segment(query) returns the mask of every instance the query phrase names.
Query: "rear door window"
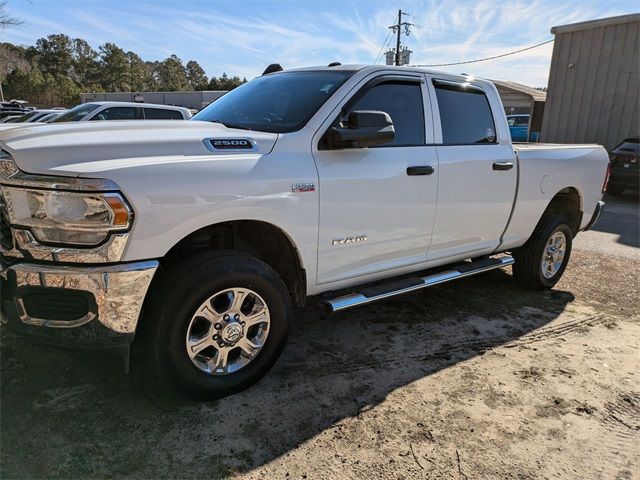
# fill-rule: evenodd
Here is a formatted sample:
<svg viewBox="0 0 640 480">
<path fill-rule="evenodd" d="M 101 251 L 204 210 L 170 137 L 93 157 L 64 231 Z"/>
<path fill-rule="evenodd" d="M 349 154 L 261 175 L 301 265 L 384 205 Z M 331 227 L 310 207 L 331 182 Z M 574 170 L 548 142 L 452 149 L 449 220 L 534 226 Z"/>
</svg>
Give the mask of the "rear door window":
<svg viewBox="0 0 640 480">
<path fill-rule="evenodd" d="M 180 120 L 185 119 L 180 111 L 167 109 L 149 108 L 143 108 L 145 119 L 150 120 L 175 119 Z"/>
<path fill-rule="evenodd" d="M 462 85 L 455 85 L 434 80 L 434 84 L 437 98 L 443 137 L 443 144 L 450 145 L 491 144 L 496 143 L 495 123 L 488 100 L 484 92 L 479 89 L 466 87 Z"/>
</svg>

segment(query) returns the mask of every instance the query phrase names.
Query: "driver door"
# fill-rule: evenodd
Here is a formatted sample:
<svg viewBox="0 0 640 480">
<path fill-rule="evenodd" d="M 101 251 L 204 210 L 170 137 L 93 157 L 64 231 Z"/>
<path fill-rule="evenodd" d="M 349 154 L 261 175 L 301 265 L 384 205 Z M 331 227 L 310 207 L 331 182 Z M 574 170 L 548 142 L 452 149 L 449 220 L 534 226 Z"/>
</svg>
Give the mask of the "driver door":
<svg viewBox="0 0 640 480">
<path fill-rule="evenodd" d="M 438 162 L 433 141 L 429 94 L 424 82 L 424 75 L 407 73 L 407 74 L 380 75 L 363 80 L 361 86 L 352 97 L 342 101 L 314 138 L 313 154 L 318 169 L 320 202 L 318 263 L 318 285 L 354 279 L 364 280 L 391 270 L 398 270 L 425 262 L 432 232 L 437 198 Z M 395 139 L 387 144 L 364 148 L 329 149 L 321 140 L 331 126 L 354 110 L 373 110 L 388 113 L 394 123 Z"/>
</svg>

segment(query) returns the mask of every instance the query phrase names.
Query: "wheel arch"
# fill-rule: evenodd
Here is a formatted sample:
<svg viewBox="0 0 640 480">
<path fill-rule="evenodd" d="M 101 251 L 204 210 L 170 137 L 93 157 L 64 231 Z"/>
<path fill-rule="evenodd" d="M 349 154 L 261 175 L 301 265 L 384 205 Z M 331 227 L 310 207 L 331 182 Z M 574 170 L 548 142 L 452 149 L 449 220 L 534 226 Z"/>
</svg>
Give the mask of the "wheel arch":
<svg viewBox="0 0 640 480">
<path fill-rule="evenodd" d="M 579 232 L 582 221 L 583 213 L 583 197 L 578 188 L 571 186 L 560 189 L 552 198 L 547 205 L 538 223 L 539 224 L 543 218 L 550 214 L 558 214 L 564 216 L 568 221 L 574 236 Z"/>
<path fill-rule="evenodd" d="M 237 252 L 251 255 L 263 261 L 275 270 L 282 279 L 289 291 L 294 304 L 303 305 L 306 297 L 307 285 L 306 274 L 300 252 L 292 239 L 284 230 L 273 224 L 264 220 L 238 220 L 224 221 L 199 228 L 185 236 L 172 246 L 160 260 L 161 268 L 170 266 L 195 254 L 207 251 L 224 251 Z"/>
</svg>

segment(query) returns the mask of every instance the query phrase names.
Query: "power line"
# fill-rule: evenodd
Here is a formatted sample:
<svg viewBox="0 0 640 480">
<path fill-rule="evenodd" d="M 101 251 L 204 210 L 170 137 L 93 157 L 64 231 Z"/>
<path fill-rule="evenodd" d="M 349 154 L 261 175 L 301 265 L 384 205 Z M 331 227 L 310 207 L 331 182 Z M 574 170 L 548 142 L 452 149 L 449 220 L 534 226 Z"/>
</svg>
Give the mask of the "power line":
<svg viewBox="0 0 640 480">
<path fill-rule="evenodd" d="M 382 45 L 382 46 L 379 52 L 374 61 L 374 64 L 377 64 L 378 62 L 382 57 L 385 49 L 389 46 L 390 42 L 390 38 L 393 30 L 389 30 L 386 38 Z"/>
<path fill-rule="evenodd" d="M 412 65 L 418 67 L 435 67 L 452 66 L 466 64 L 474 63 L 491 60 L 519 53 L 536 48 L 554 41 L 554 39 L 550 39 L 550 40 L 531 46 L 525 48 L 510 52 L 502 54 L 484 58 L 466 61 L 460 62 L 449 63 L 441 64 L 419 65 Z"/>
<path fill-rule="evenodd" d="M 388 44 L 392 33 L 389 29 L 386 39 L 385 39 L 379 52 L 376 56 L 373 64 L 377 64 L 382 55 L 384 50 Z"/>
</svg>

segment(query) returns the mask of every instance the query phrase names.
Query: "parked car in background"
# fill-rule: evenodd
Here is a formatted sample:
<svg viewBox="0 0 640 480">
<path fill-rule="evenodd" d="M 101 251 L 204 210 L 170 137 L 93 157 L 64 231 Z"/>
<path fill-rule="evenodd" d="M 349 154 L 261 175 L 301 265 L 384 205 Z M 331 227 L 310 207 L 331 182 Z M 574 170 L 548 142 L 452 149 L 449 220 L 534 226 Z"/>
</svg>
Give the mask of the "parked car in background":
<svg viewBox="0 0 640 480">
<path fill-rule="evenodd" d="M 185 120 L 191 118 L 191 112 L 187 108 L 167 105 L 125 102 L 114 102 L 106 101 L 104 102 L 94 102 L 81 104 L 69 110 L 62 115 L 52 121 L 51 123 L 58 123 L 76 121 L 113 120 Z"/>
<path fill-rule="evenodd" d="M 59 110 L 47 109 L 34 109 L 26 112 L 21 115 L 6 121 L 6 123 L 27 123 L 40 122 L 46 116 L 50 114 L 58 114 L 61 112 Z"/>
<path fill-rule="evenodd" d="M 4 119 L 11 116 L 18 116 L 23 114 L 33 109 L 25 102 L 13 100 L 8 102 L 0 102 L 0 120 Z"/>
<path fill-rule="evenodd" d="M 63 114 L 68 110 L 65 109 L 63 110 L 59 110 L 54 113 L 50 113 L 39 119 L 39 122 L 44 123 L 49 123 Z"/>
<path fill-rule="evenodd" d="M 621 194 L 626 190 L 639 191 L 640 187 L 640 148 L 639 137 L 629 138 L 624 140 L 609 152 L 610 164 L 610 174 L 607 192 L 613 195 L 617 195 Z"/>
<path fill-rule="evenodd" d="M 0 123 L 14 123 L 15 119 L 19 118 L 22 115 L 8 115 L 1 119 L 0 118 Z"/>
<path fill-rule="evenodd" d="M 14 116 L 19 116 L 25 113 L 28 110 L 8 109 L 0 109 L 0 120 L 4 120 L 6 118 Z"/>
<path fill-rule="evenodd" d="M 189 109 L 183 107 L 153 104 L 126 102 L 111 102 L 107 101 L 81 104 L 65 112 L 48 122 L 32 122 L 27 126 L 46 125 L 69 122 L 133 120 L 186 120 L 192 117 Z M 0 125 L 0 130 L 4 130 L 25 127 L 24 123 L 9 123 Z M 51 110 L 50 113 L 58 113 L 58 110 Z"/>
<path fill-rule="evenodd" d="M 526 114 L 514 114 L 507 116 L 507 121 L 512 141 L 517 142 L 529 142 L 529 134 L 528 136 L 529 127 L 530 115 Z"/>
</svg>

